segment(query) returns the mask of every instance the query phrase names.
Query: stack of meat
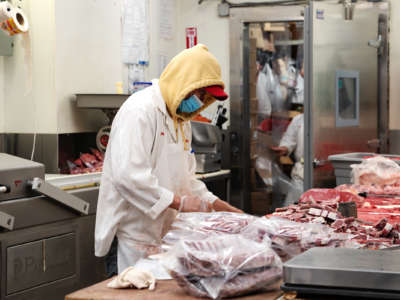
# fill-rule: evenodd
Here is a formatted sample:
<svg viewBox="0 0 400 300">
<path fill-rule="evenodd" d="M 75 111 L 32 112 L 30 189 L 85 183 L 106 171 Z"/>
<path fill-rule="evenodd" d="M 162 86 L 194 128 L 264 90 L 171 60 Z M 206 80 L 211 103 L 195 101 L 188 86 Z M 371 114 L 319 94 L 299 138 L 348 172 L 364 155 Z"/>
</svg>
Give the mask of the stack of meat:
<svg viewBox="0 0 400 300">
<path fill-rule="evenodd" d="M 345 233 L 336 233 L 334 229 L 324 224 L 317 224 L 297 223 L 281 218 L 274 217 L 268 218 L 259 218 L 244 214 L 220 212 L 212 213 L 182 213 L 178 215 L 170 230 L 163 239 L 164 243 L 163 249 L 167 251 L 164 258 L 170 273 L 184 290 L 193 296 L 216 298 L 235 296 L 243 294 L 263 288 L 270 288 L 275 287 L 275 283 L 281 276 L 280 258 L 286 260 L 313 247 L 359 247 L 359 244 L 351 240 L 353 235 Z"/>
<path fill-rule="evenodd" d="M 296 222 L 309 223 L 331 224 L 338 219 L 343 219 L 343 217 L 337 210 L 340 202 L 353 202 L 362 201 L 362 198 L 350 192 L 333 189 L 311 189 L 303 194 L 299 200 L 299 204 L 281 208 L 277 208 L 273 215 L 285 218 Z"/>
<path fill-rule="evenodd" d="M 300 223 L 277 217 L 271 217 L 269 218 L 261 218 L 250 224 L 247 228 L 243 230 L 242 235 L 249 239 L 259 242 L 271 242 L 273 250 L 278 254 L 283 261 L 285 261 L 313 247 L 346 247 L 359 248 L 359 243 L 352 241 L 353 235 L 345 233 L 336 233 L 335 230 L 324 224 Z"/>
<path fill-rule="evenodd" d="M 223 235 L 212 236 L 203 240 L 180 240 L 168 253 L 173 255 L 168 259 L 166 265 L 173 277 L 184 290 L 189 294 L 198 297 L 208 297 L 213 299 L 237 296 L 260 290 L 273 289 L 277 288 L 282 275 L 282 264 L 280 259 L 272 249 L 265 243 L 259 243 L 249 240 L 238 234 L 221 234 Z"/>
<path fill-rule="evenodd" d="M 296 222 L 315 223 L 325 224 L 331 227 L 336 233 L 348 233 L 353 235 L 351 239 L 359 243 L 360 247 L 364 247 L 372 249 L 385 248 L 400 243 L 399 237 L 400 229 L 399 224 L 391 223 L 380 213 L 370 203 L 373 199 L 361 197 L 357 195 L 361 190 L 353 194 L 355 186 L 341 186 L 336 189 L 312 189 L 303 194 L 299 200 L 299 204 L 277 209 L 273 216 L 279 216 Z M 347 202 L 352 201 L 357 204 L 359 217 L 358 219 L 352 218 L 344 218 L 340 213 L 336 211 L 340 202 Z M 371 218 L 364 218 L 365 214 L 361 213 L 371 209 L 370 213 L 380 217 L 376 219 L 375 224 L 370 222 Z M 386 200 L 392 204 L 393 206 L 393 201 Z M 380 199 L 380 203 L 385 200 Z M 365 187 L 362 191 L 366 191 Z"/>
<path fill-rule="evenodd" d="M 67 162 L 70 175 L 71 174 L 80 174 L 97 172 L 101 172 L 102 170 L 103 163 L 104 159 L 104 154 L 100 152 L 100 151 L 96 149 L 90 148 L 90 150 L 92 154 L 86 153 L 82 153 L 78 159 L 75 159 L 72 163 L 69 159 Z"/>
<path fill-rule="evenodd" d="M 362 220 L 375 223 L 379 222 L 383 218 L 385 218 L 392 223 L 400 223 L 400 187 L 388 185 L 387 186 L 369 185 L 343 185 L 335 188 L 342 191 L 348 191 L 354 194 L 362 194 L 367 196 L 356 202 L 357 204 L 358 217 Z"/>
<path fill-rule="evenodd" d="M 363 160 L 361 164 L 357 164 L 351 165 L 352 169 L 353 177 L 353 181 L 355 184 L 366 185 L 374 185 L 383 186 L 387 185 L 394 186 L 400 186 L 400 167 L 397 160 L 387 158 L 383 156 L 374 156 L 374 157 Z"/>
</svg>

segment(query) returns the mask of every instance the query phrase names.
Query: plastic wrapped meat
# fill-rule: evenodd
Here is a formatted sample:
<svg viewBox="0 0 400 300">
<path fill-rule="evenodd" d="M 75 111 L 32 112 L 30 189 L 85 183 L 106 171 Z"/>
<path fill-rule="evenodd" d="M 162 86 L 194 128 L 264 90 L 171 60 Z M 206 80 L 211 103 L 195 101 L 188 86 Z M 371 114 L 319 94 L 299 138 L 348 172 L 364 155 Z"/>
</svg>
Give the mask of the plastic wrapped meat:
<svg viewBox="0 0 400 300">
<path fill-rule="evenodd" d="M 386 158 L 382 156 L 376 156 L 365 160 L 360 164 L 355 164 L 351 165 L 353 174 L 353 180 L 354 184 L 367 185 L 373 185 L 382 186 L 389 185 L 400 186 L 400 166 L 393 160 Z"/>
<path fill-rule="evenodd" d="M 272 217 L 268 219 L 261 218 L 249 225 L 242 233 L 243 236 L 260 243 L 270 243 L 273 250 L 285 261 L 313 247 L 356 247 L 357 249 L 358 244 L 354 242 L 350 242 L 354 235 L 343 233 L 336 233 L 335 230 L 326 225 L 315 223 L 300 223 L 294 222 L 278 217 Z"/>
<path fill-rule="evenodd" d="M 265 290 L 277 288 L 282 275 L 282 264 L 280 259 L 273 250 L 269 247 L 267 242 L 259 243 L 245 238 L 237 234 L 229 235 L 225 234 L 220 236 L 212 236 L 203 240 L 181 240 L 170 250 L 164 264 L 170 272 L 171 275 L 188 294 L 198 297 L 206 297 L 214 299 L 237 296 L 246 294 L 260 290 Z"/>
<path fill-rule="evenodd" d="M 211 235 L 234 234 L 240 233 L 245 227 L 256 219 L 256 217 L 250 215 L 244 214 L 224 212 L 202 213 L 193 212 L 195 213 L 181 213 L 177 216 L 168 233 L 163 238 L 163 249 L 166 250 L 182 239 L 187 239 L 185 240 L 193 239 L 198 240 L 207 238 Z"/>
</svg>

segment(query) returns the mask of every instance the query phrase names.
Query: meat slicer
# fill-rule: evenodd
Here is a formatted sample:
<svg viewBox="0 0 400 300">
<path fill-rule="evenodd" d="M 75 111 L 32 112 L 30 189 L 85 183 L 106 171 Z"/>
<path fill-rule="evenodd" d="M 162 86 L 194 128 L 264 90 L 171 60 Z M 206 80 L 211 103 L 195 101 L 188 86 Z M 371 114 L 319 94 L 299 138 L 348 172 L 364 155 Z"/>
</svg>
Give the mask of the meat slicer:
<svg viewBox="0 0 400 300">
<path fill-rule="evenodd" d="M 196 173 L 205 173 L 219 171 L 221 168 L 221 155 L 222 139 L 220 129 L 216 126 L 209 123 L 191 121 L 192 131 L 192 148 L 194 152 L 196 160 Z"/>
</svg>

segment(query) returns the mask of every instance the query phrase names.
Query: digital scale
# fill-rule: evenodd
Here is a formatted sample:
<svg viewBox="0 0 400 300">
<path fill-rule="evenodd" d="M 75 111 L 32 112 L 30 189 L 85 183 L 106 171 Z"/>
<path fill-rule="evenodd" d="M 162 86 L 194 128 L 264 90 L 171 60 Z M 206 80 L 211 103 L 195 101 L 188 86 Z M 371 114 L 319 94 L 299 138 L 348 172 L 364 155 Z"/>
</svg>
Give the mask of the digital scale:
<svg viewBox="0 0 400 300">
<path fill-rule="evenodd" d="M 336 248 L 312 248 L 304 253 L 288 261 L 284 264 L 283 271 L 284 283 L 281 289 L 287 292 L 292 291 L 296 291 L 300 297 L 319 295 L 324 295 L 373 298 L 382 299 L 400 299 L 400 252 L 397 250 L 392 251 L 378 250 L 367 250 Z"/>
</svg>

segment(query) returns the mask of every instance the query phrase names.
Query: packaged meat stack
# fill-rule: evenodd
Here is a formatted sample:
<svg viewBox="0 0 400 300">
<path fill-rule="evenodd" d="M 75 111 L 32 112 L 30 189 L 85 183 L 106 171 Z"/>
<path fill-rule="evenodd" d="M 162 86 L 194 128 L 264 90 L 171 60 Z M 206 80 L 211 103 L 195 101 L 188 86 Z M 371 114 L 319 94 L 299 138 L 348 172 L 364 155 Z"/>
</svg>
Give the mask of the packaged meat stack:
<svg viewBox="0 0 400 300">
<path fill-rule="evenodd" d="M 393 186 L 400 186 L 400 167 L 394 160 L 386 158 L 382 156 L 376 156 L 371 158 L 363 160 L 361 164 L 357 164 L 351 165 L 353 174 L 353 183 L 363 185 L 372 185 L 372 184 L 380 186 L 390 185 Z"/>
<path fill-rule="evenodd" d="M 163 244 L 162 249 L 167 250 L 181 239 L 195 239 L 199 240 L 207 238 L 211 235 L 238 234 L 250 223 L 257 219 L 256 217 L 250 215 L 244 214 L 224 212 L 203 213 L 199 213 L 182 213 L 178 214 L 171 228 L 163 238 Z"/>
<path fill-rule="evenodd" d="M 326 225 L 309 223 L 297 223 L 283 218 L 275 217 L 268 218 L 260 218 L 248 226 L 242 233 L 244 237 L 260 243 L 271 243 L 272 248 L 280 257 L 284 261 L 302 253 L 311 248 L 316 247 L 346 247 L 359 248 L 358 242 L 352 242 L 353 235 L 345 233 L 336 233 L 333 229 Z"/>
<path fill-rule="evenodd" d="M 265 290 L 274 289 L 279 287 L 279 282 L 282 276 L 282 264 L 280 259 L 266 242 L 260 243 L 247 239 L 240 235 L 236 234 L 224 234 L 214 236 L 201 240 L 180 240 L 168 253 L 165 259 L 164 264 L 169 271 L 171 275 L 186 292 L 191 295 L 197 297 L 207 297 L 213 299 L 238 296 L 261 290 Z"/>
</svg>

